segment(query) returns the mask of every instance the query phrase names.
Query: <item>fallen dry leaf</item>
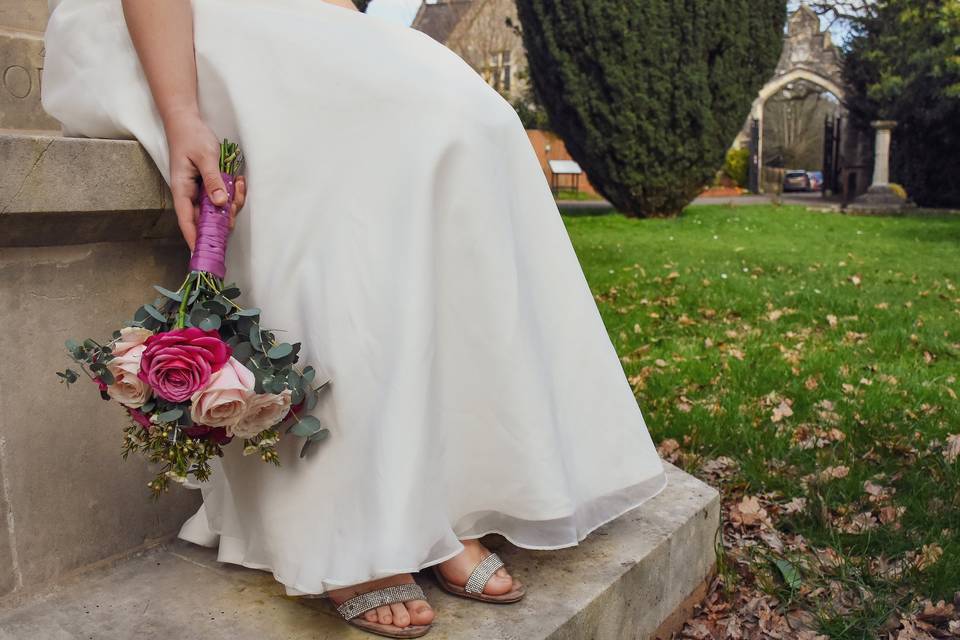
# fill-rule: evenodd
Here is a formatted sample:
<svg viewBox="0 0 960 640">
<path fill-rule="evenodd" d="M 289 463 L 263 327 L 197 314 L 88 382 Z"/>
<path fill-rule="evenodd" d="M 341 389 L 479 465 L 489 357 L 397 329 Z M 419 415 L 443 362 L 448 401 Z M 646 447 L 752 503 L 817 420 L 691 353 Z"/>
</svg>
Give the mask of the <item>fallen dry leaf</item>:
<svg viewBox="0 0 960 640">
<path fill-rule="evenodd" d="M 943 454 L 948 463 L 955 463 L 960 455 L 960 434 L 952 434 L 946 438 L 946 445 Z"/>
<path fill-rule="evenodd" d="M 774 408 L 771 417 L 771 422 L 778 423 L 784 419 L 793 415 L 793 411 L 791 407 L 792 401 L 787 399 L 782 400 L 778 406 Z"/>
</svg>

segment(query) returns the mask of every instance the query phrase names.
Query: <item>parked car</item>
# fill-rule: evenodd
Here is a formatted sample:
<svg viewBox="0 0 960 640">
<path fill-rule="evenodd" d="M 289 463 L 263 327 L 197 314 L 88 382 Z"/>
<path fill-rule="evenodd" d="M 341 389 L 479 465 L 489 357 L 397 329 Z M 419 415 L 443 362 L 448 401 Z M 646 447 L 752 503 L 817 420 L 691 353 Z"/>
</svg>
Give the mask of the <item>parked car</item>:
<svg viewBox="0 0 960 640">
<path fill-rule="evenodd" d="M 785 173 L 783 184 L 783 191 L 809 191 L 811 188 L 811 181 L 806 171 L 798 170 L 792 170 Z"/>
<path fill-rule="evenodd" d="M 822 191 L 824 179 L 822 171 L 808 171 L 807 174 L 810 181 L 810 189 L 813 191 Z"/>
</svg>

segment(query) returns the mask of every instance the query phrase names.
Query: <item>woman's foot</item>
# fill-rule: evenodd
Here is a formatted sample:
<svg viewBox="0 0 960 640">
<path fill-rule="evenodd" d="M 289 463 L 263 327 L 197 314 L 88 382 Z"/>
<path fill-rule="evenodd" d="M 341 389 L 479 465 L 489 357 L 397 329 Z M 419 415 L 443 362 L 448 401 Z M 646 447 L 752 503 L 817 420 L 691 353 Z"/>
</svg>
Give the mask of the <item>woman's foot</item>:
<svg viewBox="0 0 960 640">
<path fill-rule="evenodd" d="M 477 540 L 463 540 L 464 550 L 456 556 L 438 565 L 440 573 L 450 583 L 461 586 L 465 585 L 471 573 L 480 561 L 492 553 Z M 516 589 L 520 589 L 522 584 L 510 575 L 505 567 L 501 567 L 489 578 L 482 593 L 493 596 L 506 594 Z"/>
<path fill-rule="evenodd" d="M 430 625 L 434 618 L 434 613 L 429 604 L 424 600 L 413 600 L 405 602 L 387 605 L 371 610 L 360 616 L 369 622 L 385 625 L 391 625 L 401 629 L 411 626 Z M 350 586 L 342 589 L 331 590 L 327 594 L 331 601 L 337 606 L 358 595 L 386 587 L 415 582 L 411 574 L 400 574 L 395 576 Z"/>
</svg>

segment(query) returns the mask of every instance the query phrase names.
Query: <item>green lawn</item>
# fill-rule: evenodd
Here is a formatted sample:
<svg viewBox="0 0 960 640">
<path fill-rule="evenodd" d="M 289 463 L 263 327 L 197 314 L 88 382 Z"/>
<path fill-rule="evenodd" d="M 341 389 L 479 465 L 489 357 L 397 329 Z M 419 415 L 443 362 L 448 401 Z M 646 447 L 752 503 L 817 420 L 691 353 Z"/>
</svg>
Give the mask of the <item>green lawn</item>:
<svg viewBox="0 0 960 640">
<path fill-rule="evenodd" d="M 799 207 L 693 207 L 677 220 L 633 220 L 617 215 L 565 217 L 565 222 L 652 433 L 664 455 L 724 491 L 726 552 L 720 559 L 722 582 L 730 599 L 735 588 L 767 594 L 780 613 L 803 609 L 813 627 L 833 638 L 871 638 L 896 628 L 900 618 L 915 613 L 922 598 L 951 601 L 960 587 L 960 382 L 960 217 L 922 218 L 861 217 L 809 212 Z"/>
</svg>

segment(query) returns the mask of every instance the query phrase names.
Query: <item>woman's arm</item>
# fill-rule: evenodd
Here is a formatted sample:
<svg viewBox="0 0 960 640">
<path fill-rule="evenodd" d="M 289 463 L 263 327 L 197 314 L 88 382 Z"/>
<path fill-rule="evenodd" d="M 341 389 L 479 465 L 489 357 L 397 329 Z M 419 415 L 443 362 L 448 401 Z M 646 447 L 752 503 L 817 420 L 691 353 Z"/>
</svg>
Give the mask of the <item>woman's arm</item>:
<svg viewBox="0 0 960 640">
<path fill-rule="evenodd" d="M 219 140 L 201 119 L 197 96 L 197 78 L 193 39 L 192 10 L 190 0 L 121 0 L 127 27 L 148 81 L 154 101 L 162 118 L 170 153 L 170 186 L 181 232 L 192 252 L 195 244 L 199 189 L 195 179 L 200 176 L 209 195 L 216 205 L 226 203 L 227 195 L 219 170 Z M 245 197 L 245 183 L 242 177 L 237 182 L 236 196 L 230 222 L 232 228 L 237 211 L 242 207 Z"/>
</svg>

